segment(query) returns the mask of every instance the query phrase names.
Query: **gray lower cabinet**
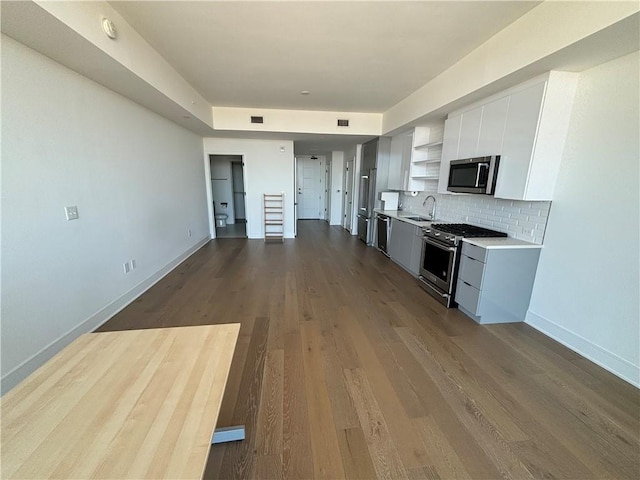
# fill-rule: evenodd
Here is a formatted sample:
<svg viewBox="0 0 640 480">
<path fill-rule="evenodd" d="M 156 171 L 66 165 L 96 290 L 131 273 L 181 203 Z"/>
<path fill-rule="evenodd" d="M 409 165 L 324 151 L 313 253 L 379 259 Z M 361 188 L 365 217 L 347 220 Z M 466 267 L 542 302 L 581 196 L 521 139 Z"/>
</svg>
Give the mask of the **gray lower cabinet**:
<svg viewBox="0 0 640 480">
<path fill-rule="evenodd" d="M 519 322 L 524 321 L 529 304 L 540 252 L 539 248 L 507 248 L 487 249 L 463 242 L 455 296 L 458 308 L 477 322 L 483 324 Z"/>
<path fill-rule="evenodd" d="M 421 256 L 422 242 L 422 231 L 420 227 L 401 220 L 392 219 L 392 225 L 388 252 L 392 260 L 414 275 L 418 277 Z"/>
</svg>

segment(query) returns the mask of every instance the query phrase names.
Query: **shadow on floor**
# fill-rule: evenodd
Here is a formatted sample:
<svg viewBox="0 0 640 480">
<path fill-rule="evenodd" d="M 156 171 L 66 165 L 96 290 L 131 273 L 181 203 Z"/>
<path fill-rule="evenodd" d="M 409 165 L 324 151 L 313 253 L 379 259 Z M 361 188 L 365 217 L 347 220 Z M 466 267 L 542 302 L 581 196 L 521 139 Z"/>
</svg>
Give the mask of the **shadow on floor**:
<svg viewBox="0 0 640 480">
<path fill-rule="evenodd" d="M 225 227 L 216 227 L 216 238 L 247 238 L 246 229 L 246 222 L 238 223 L 233 224 L 229 224 Z"/>
</svg>

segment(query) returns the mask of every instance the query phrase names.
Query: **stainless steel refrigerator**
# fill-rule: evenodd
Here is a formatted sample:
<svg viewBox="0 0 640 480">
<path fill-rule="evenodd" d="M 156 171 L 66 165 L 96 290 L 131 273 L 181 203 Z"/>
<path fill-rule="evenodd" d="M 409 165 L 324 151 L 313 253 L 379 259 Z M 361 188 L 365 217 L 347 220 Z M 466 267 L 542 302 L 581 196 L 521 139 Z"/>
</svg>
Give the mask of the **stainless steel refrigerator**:
<svg viewBox="0 0 640 480">
<path fill-rule="evenodd" d="M 376 174 L 377 170 L 374 168 L 361 171 L 359 184 L 358 209 L 358 238 L 368 245 L 373 244 L 374 218 L 374 212 L 376 192 Z"/>
</svg>

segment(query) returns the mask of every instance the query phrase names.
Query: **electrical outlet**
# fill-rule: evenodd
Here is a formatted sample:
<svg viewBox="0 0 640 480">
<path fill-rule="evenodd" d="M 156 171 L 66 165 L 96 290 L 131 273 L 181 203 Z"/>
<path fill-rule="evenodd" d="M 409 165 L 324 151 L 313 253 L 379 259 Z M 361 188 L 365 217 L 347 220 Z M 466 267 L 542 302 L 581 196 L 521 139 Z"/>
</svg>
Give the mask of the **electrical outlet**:
<svg viewBox="0 0 640 480">
<path fill-rule="evenodd" d="M 123 265 L 124 272 L 125 274 L 129 273 L 131 268 L 129 262 L 125 262 Z"/>
<path fill-rule="evenodd" d="M 136 268 L 136 261 L 135 259 L 131 259 L 130 264 L 131 264 L 131 268 L 132 270 Z"/>
<path fill-rule="evenodd" d="M 65 213 L 67 221 L 78 219 L 79 217 L 77 206 L 68 206 L 66 207 L 65 208 Z"/>
</svg>

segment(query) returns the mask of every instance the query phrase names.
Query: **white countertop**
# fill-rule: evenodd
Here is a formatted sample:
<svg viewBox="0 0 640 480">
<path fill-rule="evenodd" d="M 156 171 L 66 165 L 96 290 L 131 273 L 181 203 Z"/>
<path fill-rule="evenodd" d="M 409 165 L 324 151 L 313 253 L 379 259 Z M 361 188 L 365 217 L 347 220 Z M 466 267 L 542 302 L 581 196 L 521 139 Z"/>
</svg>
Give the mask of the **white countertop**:
<svg viewBox="0 0 640 480">
<path fill-rule="evenodd" d="M 513 238 L 506 237 L 492 238 L 464 238 L 462 241 L 486 249 L 502 249 L 525 248 L 542 248 L 542 245 Z M 374 213 L 382 214 L 421 227 L 427 227 L 434 223 L 449 223 L 442 220 L 426 221 L 422 222 L 408 219 L 407 216 L 423 216 L 419 214 L 407 211 L 374 209 Z"/>
<path fill-rule="evenodd" d="M 463 242 L 483 248 L 488 249 L 503 249 L 526 248 L 534 248 L 541 249 L 542 245 L 529 242 L 518 239 L 507 237 L 503 237 L 497 238 L 491 237 L 489 238 L 464 238 Z"/>
</svg>

